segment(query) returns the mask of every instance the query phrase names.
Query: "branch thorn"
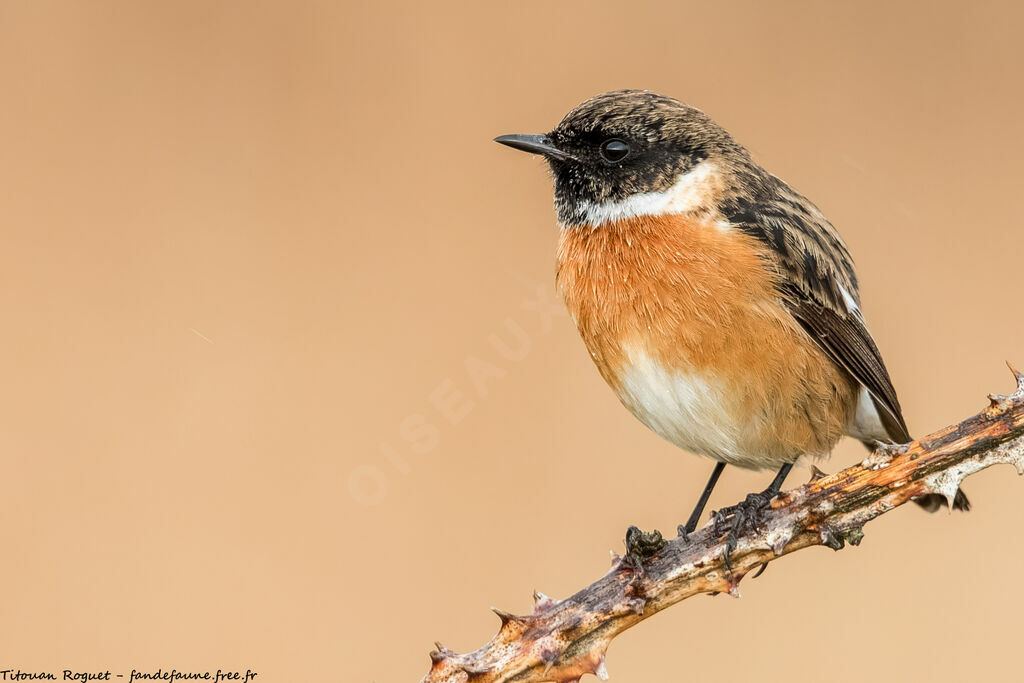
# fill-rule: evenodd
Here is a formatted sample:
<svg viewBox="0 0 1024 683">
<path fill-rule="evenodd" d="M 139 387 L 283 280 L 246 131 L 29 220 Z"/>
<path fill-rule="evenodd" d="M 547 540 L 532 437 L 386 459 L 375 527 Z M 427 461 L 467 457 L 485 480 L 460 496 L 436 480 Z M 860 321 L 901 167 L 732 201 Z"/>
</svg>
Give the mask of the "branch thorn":
<svg viewBox="0 0 1024 683">
<path fill-rule="evenodd" d="M 1024 394 L 1024 373 L 1017 369 L 1010 361 L 1006 361 L 1006 365 L 1013 374 L 1017 383 L 1017 388 L 1016 393 Z"/>
<path fill-rule="evenodd" d="M 491 609 L 500 619 L 503 626 L 510 622 L 516 621 L 517 617 L 513 614 L 492 606 Z"/>
<path fill-rule="evenodd" d="M 468 665 L 462 665 L 461 670 L 468 675 L 468 680 L 481 677 L 485 675 L 491 671 L 491 667 L 476 666 Z"/>
<path fill-rule="evenodd" d="M 534 603 L 533 614 L 536 615 L 549 610 L 560 602 L 538 591 L 533 591 L 533 597 Z"/>
</svg>

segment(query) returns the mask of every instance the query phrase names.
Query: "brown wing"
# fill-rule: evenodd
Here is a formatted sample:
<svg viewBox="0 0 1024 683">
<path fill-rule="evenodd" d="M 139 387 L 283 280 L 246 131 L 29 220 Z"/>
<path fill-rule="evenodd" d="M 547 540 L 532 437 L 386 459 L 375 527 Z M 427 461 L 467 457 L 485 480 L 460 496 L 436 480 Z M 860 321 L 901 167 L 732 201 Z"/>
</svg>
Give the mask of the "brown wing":
<svg viewBox="0 0 1024 683">
<path fill-rule="evenodd" d="M 762 241 L 769 249 L 780 275 L 780 292 L 790 311 L 808 333 L 834 362 L 845 369 L 869 391 L 888 434 L 896 442 L 903 443 L 911 440 L 893 384 L 877 347 L 867 329 L 859 308 L 859 293 L 850 253 L 833 227 L 814 205 L 772 175 L 763 181 L 763 194 L 758 202 L 733 201 L 732 205 L 722 207 L 732 223 Z"/>
<path fill-rule="evenodd" d="M 893 384 L 879 352 L 860 315 L 855 312 L 843 314 L 800 293 L 795 293 L 788 297 L 789 307 L 794 316 L 834 362 L 843 367 L 869 391 L 884 426 L 891 439 L 898 443 L 905 443 L 911 440 Z"/>
</svg>

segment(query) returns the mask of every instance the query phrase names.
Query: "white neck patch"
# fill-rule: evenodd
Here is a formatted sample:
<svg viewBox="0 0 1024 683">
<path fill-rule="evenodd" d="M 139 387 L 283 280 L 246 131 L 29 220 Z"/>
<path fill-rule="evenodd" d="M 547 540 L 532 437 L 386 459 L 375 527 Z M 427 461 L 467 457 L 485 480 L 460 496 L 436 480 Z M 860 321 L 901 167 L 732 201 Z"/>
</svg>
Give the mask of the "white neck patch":
<svg viewBox="0 0 1024 683">
<path fill-rule="evenodd" d="M 663 191 L 635 194 L 622 200 L 596 204 L 584 201 L 580 206 L 589 225 L 595 227 L 608 223 L 640 216 L 688 213 L 707 207 L 706 196 L 714 189 L 717 167 L 712 163 L 705 160 L 680 177 L 673 186 Z"/>
</svg>

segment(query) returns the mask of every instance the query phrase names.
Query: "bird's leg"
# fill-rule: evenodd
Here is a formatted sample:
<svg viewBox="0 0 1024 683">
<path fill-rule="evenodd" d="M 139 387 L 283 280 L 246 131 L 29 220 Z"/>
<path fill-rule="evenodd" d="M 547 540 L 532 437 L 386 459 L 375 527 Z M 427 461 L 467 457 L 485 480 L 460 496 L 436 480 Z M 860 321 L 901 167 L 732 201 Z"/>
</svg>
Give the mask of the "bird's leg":
<svg viewBox="0 0 1024 683">
<path fill-rule="evenodd" d="M 793 466 L 793 463 L 787 463 L 781 467 L 771 484 L 762 494 L 767 496 L 766 503 L 776 496 L 781 490 L 783 484 Z"/>
<path fill-rule="evenodd" d="M 763 521 L 763 516 L 768 507 L 770 502 L 779 492 L 793 465 L 789 463 L 782 466 L 771 484 L 762 492 L 749 494 L 744 501 L 733 506 L 717 511 L 714 515 L 715 531 L 716 535 L 726 534 L 726 545 L 725 552 L 726 565 L 729 566 L 729 556 L 736 546 L 739 536 L 750 530 L 755 530 L 760 527 Z"/>
<path fill-rule="evenodd" d="M 717 462 L 709 479 L 694 509 L 685 525 L 679 525 L 678 530 L 678 535 L 685 539 L 694 531 L 702 515 L 711 494 L 725 466 L 725 462 Z"/>
</svg>

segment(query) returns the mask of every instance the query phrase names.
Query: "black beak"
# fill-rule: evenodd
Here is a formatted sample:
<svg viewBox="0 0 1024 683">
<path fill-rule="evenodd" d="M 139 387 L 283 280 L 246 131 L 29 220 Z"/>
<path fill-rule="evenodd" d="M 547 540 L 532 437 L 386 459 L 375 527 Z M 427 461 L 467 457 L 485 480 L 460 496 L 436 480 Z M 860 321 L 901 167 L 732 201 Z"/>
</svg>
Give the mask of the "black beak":
<svg viewBox="0 0 1024 683">
<path fill-rule="evenodd" d="M 515 149 L 560 160 L 576 160 L 573 156 L 555 147 L 546 135 L 534 135 L 512 134 L 496 137 L 494 141 Z"/>
</svg>

